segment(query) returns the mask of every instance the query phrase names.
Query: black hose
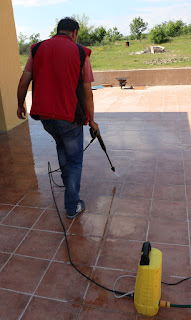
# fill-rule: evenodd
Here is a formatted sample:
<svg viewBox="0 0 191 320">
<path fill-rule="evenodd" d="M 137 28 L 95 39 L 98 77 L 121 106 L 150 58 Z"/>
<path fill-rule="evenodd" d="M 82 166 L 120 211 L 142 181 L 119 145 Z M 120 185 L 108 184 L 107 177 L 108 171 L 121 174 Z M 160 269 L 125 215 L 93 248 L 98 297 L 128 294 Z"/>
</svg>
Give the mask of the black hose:
<svg viewBox="0 0 191 320">
<path fill-rule="evenodd" d="M 162 284 L 169 285 L 174 286 L 172 285 L 177 285 L 189 279 L 191 279 L 191 277 L 186 277 L 188 278 L 185 278 L 175 283 L 168 283 L 161 281 Z"/>
<path fill-rule="evenodd" d="M 98 283 L 87 276 L 82 272 L 78 269 L 72 261 L 69 248 L 69 244 L 68 242 L 66 230 L 60 214 L 55 198 L 52 185 L 52 179 L 51 181 L 52 176 L 52 172 L 55 172 L 51 170 L 51 166 L 49 161 L 48 164 L 48 172 L 51 189 L 52 194 L 54 202 L 61 224 L 63 228 L 64 234 L 65 236 L 67 249 L 69 260 L 71 264 L 75 269 L 78 272 L 84 277 L 93 283 L 102 288 L 110 292 L 115 293 L 121 295 L 127 294 L 124 292 L 118 291 L 107 288 L 104 286 Z M 135 296 L 132 294 L 130 294 L 125 296 L 133 298 Z"/>
<path fill-rule="evenodd" d="M 170 307 L 179 308 L 191 308 L 191 305 L 184 305 L 174 304 L 170 304 Z"/>
</svg>

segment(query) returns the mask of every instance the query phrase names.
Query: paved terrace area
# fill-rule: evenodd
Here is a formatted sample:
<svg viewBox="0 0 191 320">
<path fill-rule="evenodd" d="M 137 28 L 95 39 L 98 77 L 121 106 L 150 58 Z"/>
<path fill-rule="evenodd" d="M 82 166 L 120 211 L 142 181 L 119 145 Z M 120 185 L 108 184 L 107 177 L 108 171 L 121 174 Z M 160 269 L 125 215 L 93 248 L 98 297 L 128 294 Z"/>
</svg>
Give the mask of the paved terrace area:
<svg viewBox="0 0 191 320">
<path fill-rule="evenodd" d="M 109 155 L 118 175 L 112 172 L 108 161 L 98 142 L 94 141 L 84 154 L 84 165 L 81 189 L 81 197 L 86 202 L 86 211 L 71 221 L 66 218 L 63 205 L 63 188 L 54 188 L 55 196 L 67 230 L 72 259 L 82 272 L 111 289 L 117 277 L 124 275 L 136 275 L 143 242 L 149 240 L 152 246 L 161 250 L 163 255 L 162 280 L 173 283 L 185 277 L 191 276 L 190 261 L 191 247 L 190 243 L 191 215 L 191 138 L 190 134 L 191 116 L 191 86 L 163 86 L 133 89 L 107 88 L 94 91 L 96 118 Z M 47 164 L 49 160 L 53 169 L 57 169 L 58 165 L 54 141 L 43 129 L 40 123 L 30 119 L 8 133 L 0 133 L 0 161 L 1 165 L 0 178 L 0 320 L 7 320 L 61 320 L 87 320 L 145 320 L 149 319 L 166 320 L 191 320 L 191 309 L 160 309 L 158 315 L 152 318 L 138 315 L 130 298 L 116 299 L 113 294 L 98 287 L 78 274 L 69 263 L 66 248 L 66 244 L 63 233 L 52 198 L 47 172 Z M 176 286 L 162 286 L 162 300 L 167 300 L 173 303 L 191 304 L 191 282 L 188 280 Z M 135 278 L 126 278 L 118 282 L 117 289 L 123 291 L 134 290 Z M 85 147 L 90 140 L 89 129 L 85 128 Z M 61 185 L 59 174 L 54 174 L 55 181 Z"/>
</svg>

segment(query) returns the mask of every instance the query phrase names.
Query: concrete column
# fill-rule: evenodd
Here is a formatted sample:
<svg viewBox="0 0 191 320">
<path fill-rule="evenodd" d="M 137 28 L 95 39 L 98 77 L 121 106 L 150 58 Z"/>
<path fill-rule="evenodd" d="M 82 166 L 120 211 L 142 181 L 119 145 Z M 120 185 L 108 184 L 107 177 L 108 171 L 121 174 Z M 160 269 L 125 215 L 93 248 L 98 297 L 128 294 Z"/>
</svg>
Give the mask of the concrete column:
<svg viewBox="0 0 191 320">
<path fill-rule="evenodd" d="M 13 128 L 22 122 L 22 121 L 18 119 L 16 115 L 17 105 L 17 88 L 19 80 L 21 75 L 21 71 L 19 53 L 13 12 L 12 4 L 12 0 L 0 0 L 0 65 L 0 131 L 7 131 Z"/>
</svg>

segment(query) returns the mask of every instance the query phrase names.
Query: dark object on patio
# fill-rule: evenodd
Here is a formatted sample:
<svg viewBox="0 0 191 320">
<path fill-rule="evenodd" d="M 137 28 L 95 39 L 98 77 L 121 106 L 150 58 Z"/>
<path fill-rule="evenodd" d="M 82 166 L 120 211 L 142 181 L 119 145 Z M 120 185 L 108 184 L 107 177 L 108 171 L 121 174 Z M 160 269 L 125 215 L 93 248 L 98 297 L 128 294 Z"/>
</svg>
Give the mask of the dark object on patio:
<svg viewBox="0 0 191 320">
<path fill-rule="evenodd" d="M 123 86 L 124 88 L 127 82 L 128 77 L 123 77 L 125 78 L 115 78 L 119 81 L 119 85 L 121 88 L 121 90 Z M 125 88 L 126 89 L 133 89 L 133 86 L 129 86 L 131 87 Z"/>
<path fill-rule="evenodd" d="M 119 82 L 120 87 L 121 85 L 121 90 L 122 88 L 123 87 L 126 85 L 127 81 L 127 77 L 125 78 L 116 78 Z"/>
</svg>

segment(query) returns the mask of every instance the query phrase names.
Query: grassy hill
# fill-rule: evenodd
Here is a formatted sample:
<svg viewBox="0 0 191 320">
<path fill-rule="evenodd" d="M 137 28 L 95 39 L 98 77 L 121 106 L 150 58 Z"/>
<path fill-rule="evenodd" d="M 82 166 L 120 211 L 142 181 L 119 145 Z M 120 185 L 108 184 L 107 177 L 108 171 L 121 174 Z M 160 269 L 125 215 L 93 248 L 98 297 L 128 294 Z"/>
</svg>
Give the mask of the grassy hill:
<svg viewBox="0 0 191 320">
<path fill-rule="evenodd" d="M 99 46 L 94 46 L 90 47 L 92 51 L 91 60 L 92 67 L 94 71 L 109 70 L 121 70 L 136 69 L 171 68 L 178 68 L 191 67 L 191 34 L 187 35 L 174 38 L 170 41 L 164 44 L 160 44 L 167 50 L 167 52 L 158 54 L 152 54 L 148 53 L 142 54 L 135 54 L 135 52 L 144 51 L 151 43 L 148 42 L 148 40 L 142 40 L 141 44 L 138 40 L 130 40 L 130 46 L 126 48 L 125 41 L 119 41 L 114 44 L 110 44 Z M 23 69 L 28 57 L 26 56 L 20 56 L 22 69 Z"/>
</svg>

